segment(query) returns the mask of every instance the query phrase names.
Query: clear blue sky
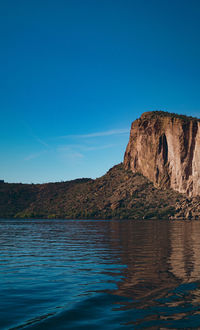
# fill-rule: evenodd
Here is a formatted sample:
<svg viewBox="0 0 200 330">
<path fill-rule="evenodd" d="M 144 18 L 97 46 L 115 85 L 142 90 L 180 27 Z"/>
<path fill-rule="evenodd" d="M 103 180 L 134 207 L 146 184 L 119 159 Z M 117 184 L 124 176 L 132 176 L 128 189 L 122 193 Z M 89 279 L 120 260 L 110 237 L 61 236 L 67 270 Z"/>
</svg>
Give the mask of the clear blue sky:
<svg viewBox="0 0 200 330">
<path fill-rule="evenodd" d="M 97 177 L 103 175 L 109 168 L 123 160 L 123 156 L 128 139 L 131 122 L 146 111 L 160 109 L 200 117 L 200 0 L 194 0 L 30 0 L 8 0 L 0 2 L 0 117 L 1 121 L 0 138 L 0 177 L 8 182 L 44 182 L 66 180 L 82 177 Z"/>
</svg>

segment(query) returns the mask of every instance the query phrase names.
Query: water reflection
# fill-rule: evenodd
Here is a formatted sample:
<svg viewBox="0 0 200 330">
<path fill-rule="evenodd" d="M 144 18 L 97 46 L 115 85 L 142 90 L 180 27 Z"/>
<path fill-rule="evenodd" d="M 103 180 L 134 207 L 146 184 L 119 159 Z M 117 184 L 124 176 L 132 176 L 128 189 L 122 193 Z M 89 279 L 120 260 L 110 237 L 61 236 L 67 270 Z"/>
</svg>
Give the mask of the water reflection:
<svg viewBox="0 0 200 330">
<path fill-rule="evenodd" d="M 169 271 L 168 260 L 171 254 L 170 237 L 170 230 L 168 222 L 164 222 L 161 227 L 158 222 L 144 223 L 135 223 L 129 222 L 126 227 L 122 222 L 116 222 L 111 225 L 113 230 L 112 234 L 115 238 L 115 245 L 118 241 L 120 245 L 120 254 L 122 262 L 128 267 L 124 271 L 124 280 L 118 284 L 118 288 L 115 293 L 119 295 L 123 295 L 132 297 L 133 301 L 137 304 L 138 299 L 143 301 L 144 306 L 153 302 L 154 301 L 153 297 L 162 295 L 162 291 L 176 286 L 177 280 Z M 112 238 L 110 242 L 114 242 Z"/>
<path fill-rule="evenodd" d="M 172 320 L 185 320 L 180 327 L 182 328 L 192 317 L 191 326 L 197 326 L 200 322 L 198 309 L 200 300 L 200 223 L 196 222 L 129 222 L 124 226 L 124 222 L 111 222 L 112 233 L 111 242 L 112 246 L 116 248 L 118 241 L 121 260 L 127 267 L 123 272 L 123 278 L 118 284 L 117 289 L 112 291 L 113 294 L 120 296 L 129 297 L 132 301 L 122 305 L 120 309 L 124 310 L 136 308 L 142 310 L 147 310 L 151 309 L 151 313 L 142 319 L 142 323 L 146 322 L 152 325 L 161 323 L 170 328 L 173 325 Z M 133 324 L 140 324 L 141 320 Z"/>
<path fill-rule="evenodd" d="M 190 222 L 182 223 L 174 223 L 171 227 L 171 250 L 172 248 L 170 259 L 171 270 L 176 277 L 186 282 L 198 281 L 200 277 L 200 227 L 198 222 Z"/>
<path fill-rule="evenodd" d="M 140 329 L 148 328 L 155 329 L 200 328 L 200 318 L 199 314 L 200 296 L 200 222 L 138 221 L 7 221 L 0 221 L 0 282 L 1 288 L 0 299 L 3 303 L 0 307 L 1 311 L 0 322 L 2 329 L 27 326 L 36 329 L 119 329 L 123 328 Z"/>
</svg>

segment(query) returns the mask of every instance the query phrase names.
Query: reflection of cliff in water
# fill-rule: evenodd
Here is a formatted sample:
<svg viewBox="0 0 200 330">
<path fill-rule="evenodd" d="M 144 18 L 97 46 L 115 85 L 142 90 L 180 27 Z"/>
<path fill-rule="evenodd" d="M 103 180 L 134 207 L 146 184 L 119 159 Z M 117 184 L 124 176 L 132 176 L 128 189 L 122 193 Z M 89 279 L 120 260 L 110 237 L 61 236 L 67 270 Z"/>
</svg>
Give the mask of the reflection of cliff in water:
<svg viewBox="0 0 200 330">
<path fill-rule="evenodd" d="M 171 254 L 170 258 L 171 272 L 178 278 L 186 282 L 198 281 L 200 278 L 200 223 L 193 221 L 191 222 L 186 222 L 184 223 L 180 222 L 176 222 L 171 224 Z"/>
<path fill-rule="evenodd" d="M 190 281 L 198 281 L 200 276 L 200 224 L 196 222 L 181 222 L 183 223 L 175 222 L 130 222 L 125 224 L 122 222 L 111 222 L 110 226 L 112 227 L 110 232 L 112 236 L 111 242 L 120 251 L 122 263 L 127 266 L 122 275 L 124 276 L 118 284 L 118 288 L 113 293 L 120 296 L 124 296 L 133 299 L 133 305 L 140 303 L 140 308 L 157 304 L 159 304 L 159 300 L 167 296 L 172 295 L 173 290 L 182 283 Z"/>
</svg>

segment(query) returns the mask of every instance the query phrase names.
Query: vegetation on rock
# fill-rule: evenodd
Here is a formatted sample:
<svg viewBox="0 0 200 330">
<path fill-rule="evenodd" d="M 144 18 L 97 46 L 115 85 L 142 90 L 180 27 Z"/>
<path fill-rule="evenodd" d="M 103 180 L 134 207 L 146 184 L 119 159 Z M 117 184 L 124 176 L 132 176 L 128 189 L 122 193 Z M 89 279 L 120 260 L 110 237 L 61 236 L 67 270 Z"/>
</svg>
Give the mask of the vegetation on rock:
<svg viewBox="0 0 200 330">
<path fill-rule="evenodd" d="M 164 190 L 156 189 L 150 181 L 140 174 L 133 174 L 131 171 L 125 170 L 123 164 L 119 164 L 110 169 L 105 175 L 95 180 L 89 179 L 79 179 L 71 181 L 54 183 L 32 185 L 16 184 L 7 184 L 5 183 L 0 186 L 0 218 L 7 218 L 13 217 L 18 218 L 47 218 L 52 219 L 56 218 L 67 219 L 162 219 L 167 219 L 175 214 L 176 203 L 184 200 L 184 196 L 177 193 L 169 189 Z"/>
</svg>

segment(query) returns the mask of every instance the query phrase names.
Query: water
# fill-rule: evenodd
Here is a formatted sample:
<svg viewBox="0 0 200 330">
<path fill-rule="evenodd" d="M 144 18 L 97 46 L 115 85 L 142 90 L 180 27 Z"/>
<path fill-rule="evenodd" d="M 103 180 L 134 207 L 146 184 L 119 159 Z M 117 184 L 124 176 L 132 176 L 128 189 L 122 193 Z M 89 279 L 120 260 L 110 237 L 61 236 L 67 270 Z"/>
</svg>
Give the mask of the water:
<svg viewBox="0 0 200 330">
<path fill-rule="evenodd" d="M 19 329 L 23 328 L 34 329 L 138 329 L 200 329 L 200 222 L 117 221 L 35 220 L 0 220 L 0 329 Z"/>
</svg>

